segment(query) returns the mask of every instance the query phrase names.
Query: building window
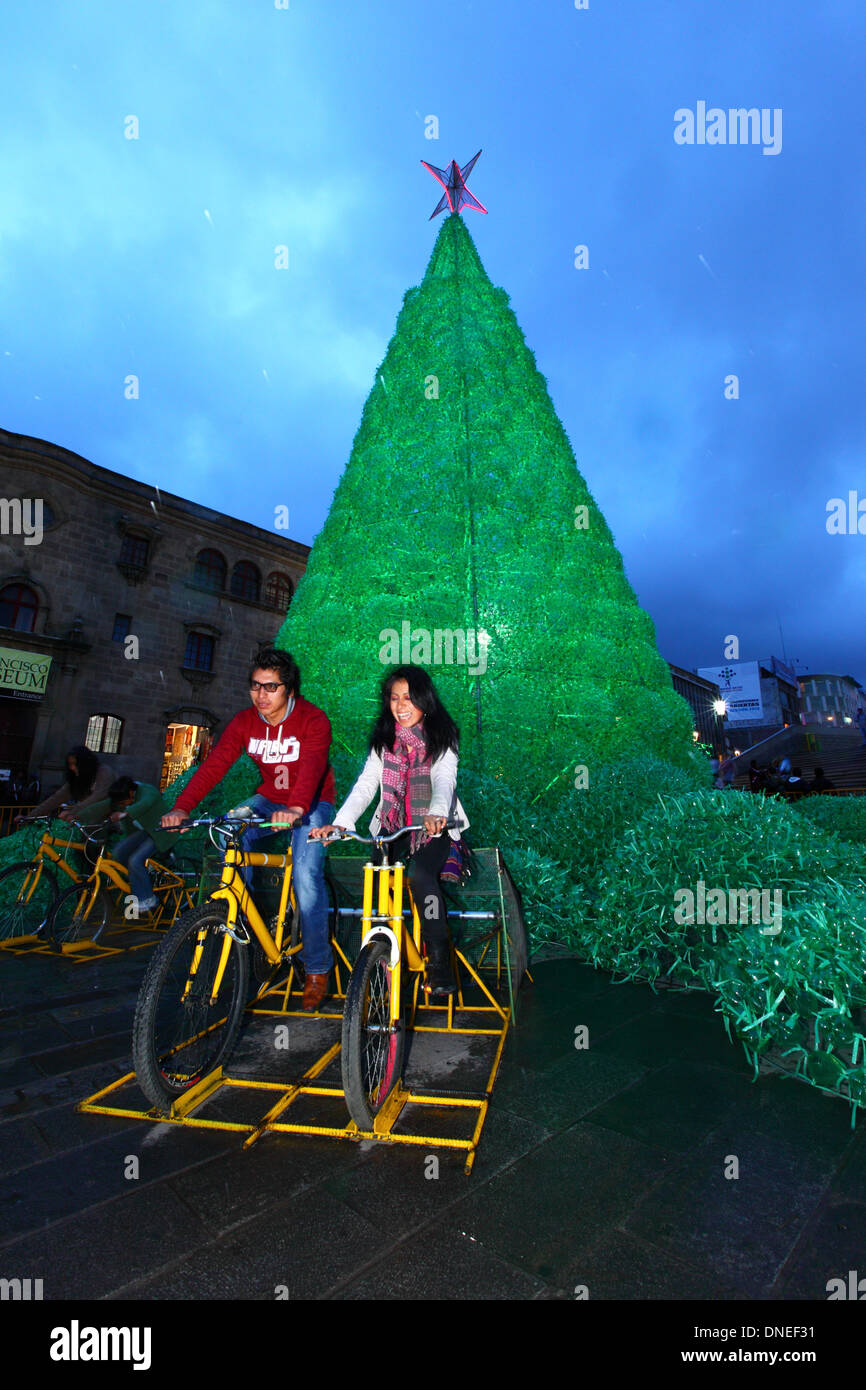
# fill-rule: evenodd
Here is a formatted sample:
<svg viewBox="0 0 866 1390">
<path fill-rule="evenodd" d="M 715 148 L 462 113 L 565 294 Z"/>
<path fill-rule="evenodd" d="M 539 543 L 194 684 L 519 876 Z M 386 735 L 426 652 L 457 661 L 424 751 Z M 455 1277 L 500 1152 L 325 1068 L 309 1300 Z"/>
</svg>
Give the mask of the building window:
<svg viewBox="0 0 866 1390">
<path fill-rule="evenodd" d="M 190 631 L 187 638 L 183 664 L 185 669 L 211 672 L 213 667 L 214 638 L 206 634 Z"/>
<path fill-rule="evenodd" d="M 8 584 L 0 590 L 0 626 L 23 632 L 34 632 L 39 605 L 38 595 L 31 587 L 21 584 Z"/>
<path fill-rule="evenodd" d="M 115 616 L 112 634 L 112 641 L 117 642 L 123 642 L 130 631 L 132 619 L 130 615 L 117 613 Z"/>
<path fill-rule="evenodd" d="M 234 568 L 231 579 L 230 592 L 237 597 L 258 602 L 260 596 L 261 583 L 259 571 L 251 562 L 239 562 Z"/>
<path fill-rule="evenodd" d="M 193 577 L 193 581 L 196 585 L 214 592 L 220 592 L 224 591 L 227 567 L 226 562 L 220 553 L 213 549 L 204 549 L 197 554 Z"/>
<path fill-rule="evenodd" d="M 271 607 L 281 612 L 286 612 L 292 596 L 292 584 L 288 576 L 279 572 L 273 572 L 268 576 L 265 587 L 265 602 Z"/>
<path fill-rule="evenodd" d="M 96 714 L 89 717 L 85 741 L 87 748 L 94 752 L 118 753 L 120 746 L 123 724 L 122 720 L 110 714 Z"/>
<path fill-rule="evenodd" d="M 148 563 L 150 543 L 147 538 L 127 532 L 123 537 L 121 547 L 119 563 L 131 566 L 138 569 L 145 569 Z"/>
</svg>

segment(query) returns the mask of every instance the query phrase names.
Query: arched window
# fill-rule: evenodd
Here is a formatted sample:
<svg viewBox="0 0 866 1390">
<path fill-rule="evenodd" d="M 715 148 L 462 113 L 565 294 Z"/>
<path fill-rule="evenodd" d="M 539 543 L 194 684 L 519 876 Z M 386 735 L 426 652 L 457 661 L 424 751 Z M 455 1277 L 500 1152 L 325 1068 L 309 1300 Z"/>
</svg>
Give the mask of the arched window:
<svg viewBox="0 0 866 1390">
<path fill-rule="evenodd" d="M 292 596 L 292 583 L 288 576 L 280 572 L 272 572 L 267 579 L 265 587 L 265 602 L 271 607 L 281 612 L 286 612 Z"/>
<path fill-rule="evenodd" d="M 194 631 L 190 631 L 187 636 L 183 665 L 185 669 L 210 672 L 213 666 L 214 638 L 207 634 Z"/>
<path fill-rule="evenodd" d="M 215 549 L 204 549 L 197 554 L 194 571 L 193 582 L 201 587 L 217 592 L 224 591 L 227 567 L 226 562 L 222 555 Z"/>
<path fill-rule="evenodd" d="M 233 596 L 255 601 L 260 599 L 261 581 L 259 571 L 253 563 L 244 561 L 235 565 L 231 578 L 230 590 Z"/>
<path fill-rule="evenodd" d="M 13 582 L 0 589 L 0 626 L 23 632 L 34 632 L 39 606 L 38 594 L 27 585 Z"/>
<path fill-rule="evenodd" d="M 93 714 L 88 720 L 85 742 L 86 747 L 94 752 L 119 753 L 123 725 L 123 721 L 117 717 L 110 714 Z"/>
</svg>

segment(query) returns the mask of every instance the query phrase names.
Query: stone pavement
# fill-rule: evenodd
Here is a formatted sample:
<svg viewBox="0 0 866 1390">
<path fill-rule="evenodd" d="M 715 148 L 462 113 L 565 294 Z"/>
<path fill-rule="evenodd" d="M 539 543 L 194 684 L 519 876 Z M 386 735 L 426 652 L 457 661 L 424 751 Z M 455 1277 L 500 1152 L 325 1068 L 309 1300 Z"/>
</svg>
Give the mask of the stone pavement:
<svg viewBox="0 0 866 1390">
<path fill-rule="evenodd" d="M 237 1134 L 77 1113 L 75 1103 L 130 1069 L 130 1033 L 136 994 L 149 952 L 142 951 L 85 965 L 39 956 L 0 959 L 0 1277 L 43 1279 L 44 1299 L 275 1299 L 395 1299 L 574 1300 L 584 1290 L 592 1300 L 827 1300 L 827 1281 L 866 1266 L 866 1124 L 851 1130 L 848 1106 L 790 1079 L 753 1076 L 740 1048 L 731 1044 L 708 996 L 619 983 L 571 958 L 541 960 L 521 998 L 519 1024 L 509 1039 L 474 1171 L 467 1179 L 458 1152 L 268 1134 L 246 1153 Z M 486 1041 L 434 1038 L 413 1046 L 407 1078 L 460 1087 L 484 1073 Z M 273 1021 L 255 1019 L 244 1035 L 236 1065 L 252 1076 L 274 1074 Z M 293 1067 L 311 1045 L 305 1020 L 291 1031 Z"/>
</svg>

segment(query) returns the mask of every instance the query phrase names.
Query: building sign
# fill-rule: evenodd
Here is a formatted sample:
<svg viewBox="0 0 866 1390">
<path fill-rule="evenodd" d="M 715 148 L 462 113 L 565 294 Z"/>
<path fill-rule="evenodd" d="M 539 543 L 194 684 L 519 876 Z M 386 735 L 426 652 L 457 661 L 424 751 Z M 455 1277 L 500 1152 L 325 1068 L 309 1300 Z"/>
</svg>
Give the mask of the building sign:
<svg viewBox="0 0 866 1390">
<path fill-rule="evenodd" d="M 760 725 L 764 718 L 760 679 L 759 662 L 730 663 L 717 668 L 700 668 L 698 674 L 718 685 L 721 697 L 725 702 L 728 722 L 732 725 Z"/>
<path fill-rule="evenodd" d="M 0 647 L 0 697 L 10 697 L 28 700 L 40 700 L 44 697 L 52 658 L 45 654 Z"/>
<path fill-rule="evenodd" d="M 793 667 L 773 656 L 771 660 L 774 673 L 780 678 L 796 688 L 798 688 L 798 681 Z"/>
</svg>

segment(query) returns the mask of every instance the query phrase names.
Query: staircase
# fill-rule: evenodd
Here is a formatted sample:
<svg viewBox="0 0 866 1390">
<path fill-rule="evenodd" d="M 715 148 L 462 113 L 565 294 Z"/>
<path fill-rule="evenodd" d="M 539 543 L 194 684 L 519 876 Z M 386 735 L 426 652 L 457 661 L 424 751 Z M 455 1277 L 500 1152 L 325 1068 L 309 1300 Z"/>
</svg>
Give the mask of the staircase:
<svg viewBox="0 0 866 1390">
<path fill-rule="evenodd" d="M 796 746 L 787 751 L 793 766 L 801 767 L 805 780 L 810 781 L 817 766 L 822 767 L 827 778 L 833 782 L 837 791 L 855 790 L 866 796 L 866 745 L 857 729 L 810 726 L 801 730 Z M 748 789 L 748 765 L 753 756 L 760 767 L 781 754 L 771 747 L 745 753 L 738 760 L 735 787 Z M 817 752 L 807 749 L 806 736 L 808 732 L 818 744 Z"/>
</svg>

